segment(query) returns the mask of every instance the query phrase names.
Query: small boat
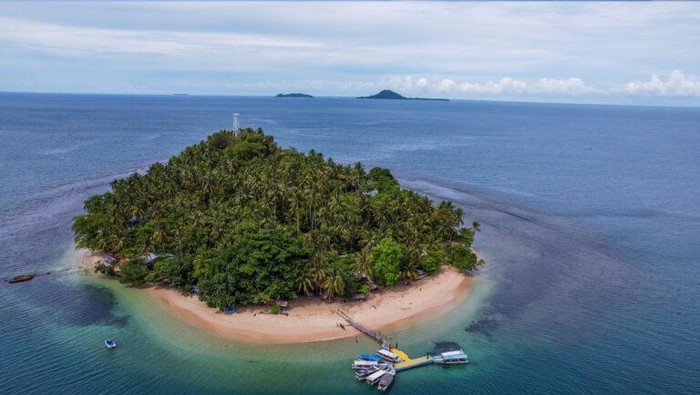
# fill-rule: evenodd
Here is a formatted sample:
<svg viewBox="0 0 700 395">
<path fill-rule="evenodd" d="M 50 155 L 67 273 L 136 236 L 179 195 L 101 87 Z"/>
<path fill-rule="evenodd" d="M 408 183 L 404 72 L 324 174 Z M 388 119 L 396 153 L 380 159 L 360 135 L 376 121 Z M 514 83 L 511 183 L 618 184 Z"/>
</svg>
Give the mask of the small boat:
<svg viewBox="0 0 700 395">
<path fill-rule="evenodd" d="M 355 374 L 355 378 L 359 381 L 363 381 L 364 380 L 370 375 L 378 371 L 380 369 L 376 368 L 368 368 L 370 369 L 365 369 L 357 370 Z"/>
<path fill-rule="evenodd" d="M 453 351 L 444 352 L 437 356 L 433 357 L 434 363 L 445 364 L 465 364 L 469 363 L 468 356 L 462 349 Z"/>
<path fill-rule="evenodd" d="M 236 310 L 235 307 L 230 307 L 225 310 L 225 314 L 230 315 L 234 314 Z"/>
<path fill-rule="evenodd" d="M 109 349 L 112 349 L 116 347 L 117 346 L 116 342 L 110 339 L 108 339 L 104 341 L 105 346 Z"/>
<path fill-rule="evenodd" d="M 385 392 L 390 388 L 393 383 L 396 373 L 395 369 L 391 369 L 391 370 L 380 378 L 377 389 L 380 391 Z"/>
<path fill-rule="evenodd" d="M 361 353 L 363 354 L 360 354 L 359 358 L 363 360 L 374 361 L 380 362 L 381 361 L 381 357 L 369 354 Z"/>
<path fill-rule="evenodd" d="M 371 374 L 365 379 L 368 384 L 373 385 L 377 383 L 381 378 L 383 376 L 388 373 L 387 370 L 379 370 L 376 372 Z"/>
<path fill-rule="evenodd" d="M 15 283 L 28 281 L 32 280 L 35 276 L 34 274 L 23 274 L 16 276 L 9 280 L 7 281 L 10 283 Z"/>
<path fill-rule="evenodd" d="M 353 362 L 352 367 L 355 370 L 367 369 L 372 368 L 382 368 L 386 366 L 386 363 L 381 363 L 377 361 L 373 361 L 358 359 Z"/>
<path fill-rule="evenodd" d="M 399 358 L 398 355 L 395 354 L 385 349 L 381 348 L 377 350 L 377 355 L 386 360 L 393 363 L 397 362 Z"/>
</svg>

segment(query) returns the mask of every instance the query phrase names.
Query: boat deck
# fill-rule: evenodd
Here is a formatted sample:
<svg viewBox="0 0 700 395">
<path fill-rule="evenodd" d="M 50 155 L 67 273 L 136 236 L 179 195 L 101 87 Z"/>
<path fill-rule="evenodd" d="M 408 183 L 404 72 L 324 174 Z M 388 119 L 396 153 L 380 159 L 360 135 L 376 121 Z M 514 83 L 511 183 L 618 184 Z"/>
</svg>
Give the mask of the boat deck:
<svg viewBox="0 0 700 395">
<path fill-rule="evenodd" d="M 433 359 L 426 357 L 420 357 L 420 358 L 405 360 L 407 361 L 392 365 L 397 372 L 423 366 L 434 363 Z"/>
<path fill-rule="evenodd" d="M 402 371 L 435 363 L 449 363 L 442 360 L 447 355 L 451 357 L 453 353 L 455 357 L 467 356 L 462 350 L 443 353 L 439 356 L 424 356 L 417 358 L 411 358 L 408 354 L 389 343 L 385 334 L 364 325 L 354 320 L 344 312 L 340 311 L 336 311 L 337 314 L 359 331 L 379 342 L 384 350 L 388 349 L 392 353 L 396 355 L 400 361 L 389 365 L 397 373 Z M 375 377 L 380 372 L 375 372 L 365 379 L 371 384 L 375 384 L 379 381 L 379 377 Z M 395 379 L 394 374 L 390 379 L 386 378 L 386 382 L 381 386 L 380 391 L 386 391 L 391 384 Z M 377 358 L 367 354 L 361 354 L 361 358 L 373 359 Z M 385 371 L 380 375 L 387 375 Z"/>
<path fill-rule="evenodd" d="M 427 357 L 421 357 L 413 359 L 404 352 L 396 348 L 391 348 L 390 351 L 398 356 L 404 362 L 396 363 L 393 366 L 396 371 L 401 371 L 430 364 L 434 362 L 431 358 Z"/>
</svg>

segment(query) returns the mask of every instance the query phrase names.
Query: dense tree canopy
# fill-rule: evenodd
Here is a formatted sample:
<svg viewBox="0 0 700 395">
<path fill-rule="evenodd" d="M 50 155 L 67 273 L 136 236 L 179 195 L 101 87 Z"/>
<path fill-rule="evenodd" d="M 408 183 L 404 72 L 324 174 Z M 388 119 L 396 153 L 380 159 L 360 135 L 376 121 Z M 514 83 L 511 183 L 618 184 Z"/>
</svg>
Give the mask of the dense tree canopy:
<svg viewBox="0 0 700 395">
<path fill-rule="evenodd" d="M 319 295 L 331 298 L 365 292 L 370 281 L 389 286 L 417 278 L 421 269 L 432 274 L 445 262 L 468 271 L 480 265 L 470 248 L 474 230 L 461 228 L 463 211 L 446 201 L 436 206 L 427 198 L 401 188 L 389 170 L 375 167 L 366 173 L 361 163 L 351 166 L 338 164 L 314 151 L 304 154 L 292 149 L 279 149 L 271 136 L 247 128 L 238 135 L 228 131 L 218 132 L 170 159 L 167 164 L 155 163 L 144 173 L 113 181 L 110 192 L 89 198 L 85 203 L 86 214 L 75 218 L 73 226 L 77 245 L 127 258 L 136 258 L 152 251 L 161 256 L 150 269 L 137 258 L 122 268 L 122 281 L 129 283 L 162 282 L 185 290 L 198 285 L 201 299 L 221 309 L 236 303 L 261 303 L 280 298 L 292 298 L 299 294 Z"/>
</svg>

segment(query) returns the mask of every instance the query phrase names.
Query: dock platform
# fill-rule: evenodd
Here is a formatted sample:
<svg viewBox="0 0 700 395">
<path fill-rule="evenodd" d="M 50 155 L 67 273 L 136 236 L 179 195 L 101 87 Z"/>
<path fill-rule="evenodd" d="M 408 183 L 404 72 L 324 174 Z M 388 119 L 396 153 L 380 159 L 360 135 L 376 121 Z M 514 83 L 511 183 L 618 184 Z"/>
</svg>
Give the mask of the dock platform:
<svg viewBox="0 0 700 395">
<path fill-rule="evenodd" d="M 421 357 L 419 358 L 406 360 L 406 361 L 392 365 L 397 372 L 423 366 L 434 363 L 433 359 L 428 357 Z"/>
<path fill-rule="evenodd" d="M 395 363 L 393 366 L 396 371 L 401 371 L 430 364 L 434 362 L 432 358 L 426 356 L 417 358 L 412 358 L 407 354 L 401 350 L 393 347 L 389 350 L 398 356 L 403 362 Z"/>
</svg>

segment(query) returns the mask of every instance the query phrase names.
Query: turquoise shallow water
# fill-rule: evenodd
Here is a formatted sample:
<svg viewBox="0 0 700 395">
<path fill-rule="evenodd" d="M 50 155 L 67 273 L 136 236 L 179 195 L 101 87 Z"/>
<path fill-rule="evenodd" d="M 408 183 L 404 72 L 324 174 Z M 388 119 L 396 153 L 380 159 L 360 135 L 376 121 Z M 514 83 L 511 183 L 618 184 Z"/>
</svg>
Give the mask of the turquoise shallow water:
<svg viewBox="0 0 700 395">
<path fill-rule="evenodd" d="M 428 367 L 400 374 L 392 394 L 471 393 L 699 393 L 700 277 L 700 195 L 700 109 L 472 102 L 399 102 L 325 98 L 308 100 L 239 97 L 123 96 L 0 94 L 0 278 L 28 271 L 52 273 L 23 284 L 0 283 L 0 393 L 375 393 L 372 389 L 353 380 L 347 365 L 355 353 L 371 350 L 372 343 L 364 339 L 286 346 L 252 346 L 213 338 L 175 321 L 138 291 L 82 275 L 74 267 L 69 225 L 85 197 L 106 190 L 111 179 L 164 159 L 230 123 L 231 112 L 241 112 L 243 125 L 263 128 L 285 146 L 317 150 L 344 162 L 358 161 L 390 167 L 406 186 L 436 198 L 453 200 L 483 224 L 476 246 L 490 261 L 469 300 L 445 317 L 393 335 L 409 353 L 421 354 L 449 342 L 465 347 L 475 363 L 465 367 Z M 108 353 L 101 344 L 105 337 L 117 338 L 119 348 Z"/>
</svg>

